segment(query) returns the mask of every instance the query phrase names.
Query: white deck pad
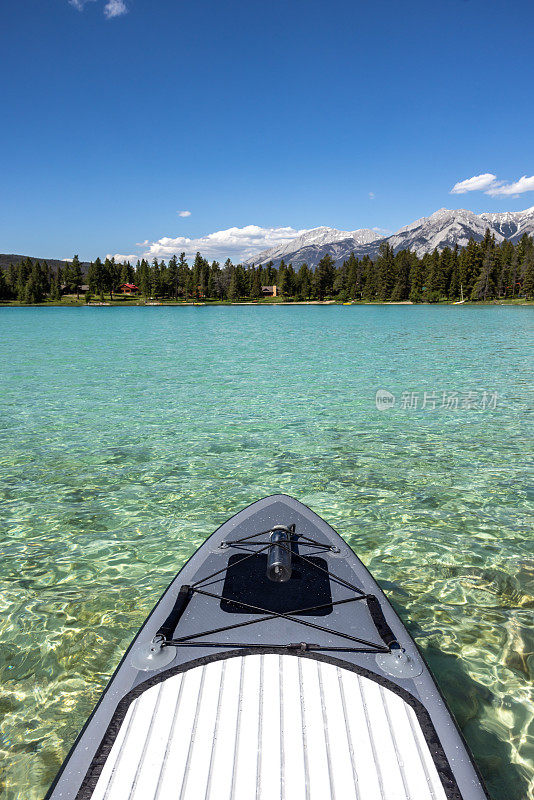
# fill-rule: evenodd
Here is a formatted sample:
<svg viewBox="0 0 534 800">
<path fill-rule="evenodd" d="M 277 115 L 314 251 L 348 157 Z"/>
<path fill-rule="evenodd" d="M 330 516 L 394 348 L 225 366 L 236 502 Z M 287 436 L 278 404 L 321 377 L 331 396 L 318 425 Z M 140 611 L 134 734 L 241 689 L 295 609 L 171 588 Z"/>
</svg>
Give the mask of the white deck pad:
<svg viewBox="0 0 534 800">
<path fill-rule="evenodd" d="M 446 796 L 415 712 L 399 695 L 371 680 L 331 664 L 294 656 L 270 654 L 228 658 L 193 668 L 149 688 L 131 704 L 93 792 L 93 800 L 277 800 L 446 800 Z"/>
</svg>

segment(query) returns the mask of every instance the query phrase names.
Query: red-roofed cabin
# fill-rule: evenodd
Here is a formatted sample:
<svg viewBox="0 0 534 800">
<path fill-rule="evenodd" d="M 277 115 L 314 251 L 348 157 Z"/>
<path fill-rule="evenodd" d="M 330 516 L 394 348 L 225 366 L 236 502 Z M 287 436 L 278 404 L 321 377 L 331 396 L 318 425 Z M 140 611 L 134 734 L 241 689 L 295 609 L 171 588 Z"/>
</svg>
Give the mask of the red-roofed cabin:
<svg viewBox="0 0 534 800">
<path fill-rule="evenodd" d="M 127 294 L 130 295 L 135 294 L 139 292 L 139 287 L 133 284 L 127 283 L 120 285 L 120 288 L 123 294 Z"/>
</svg>

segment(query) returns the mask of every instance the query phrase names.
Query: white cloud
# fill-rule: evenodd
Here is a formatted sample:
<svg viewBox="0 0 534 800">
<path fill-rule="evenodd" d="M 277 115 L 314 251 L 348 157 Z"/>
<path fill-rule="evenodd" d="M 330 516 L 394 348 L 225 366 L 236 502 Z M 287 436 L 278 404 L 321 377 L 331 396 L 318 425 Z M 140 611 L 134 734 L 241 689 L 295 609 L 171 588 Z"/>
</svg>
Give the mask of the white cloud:
<svg viewBox="0 0 534 800">
<path fill-rule="evenodd" d="M 497 183 L 496 175 L 485 173 L 456 183 L 452 188 L 450 192 L 452 194 L 461 194 L 473 191 L 482 191 Z"/>
<path fill-rule="evenodd" d="M 185 211 L 181 211 L 177 212 L 179 216 L 184 218 L 187 217 L 191 216 L 191 212 L 187 210 L 183 210 Z"/>
<path fill-rule="evenodd" d="M 115 261 L 120 263 L 125 262 L 130 262 L 130 264 L 135 265 L 137 261 L 140 257 L 139 255 L 131 254 L 127 255 L 121 254 L 115 253 L 117 254 L 107 254 L 105 258 L 115 258 Z"/>
<path fill-rule="evenodd" d="M 369 199 L 374 200 L 376 196 L 374 192 L 370 192 L 368 193 Z"/>
<path fill-rule="evenodd" d="M 241 228 L 236 227 L 214 232 L 200 238 L 178 237 L 163 237 L 156 241 L 139 243 L 139 247 L 144 248 L 143 256 L 148 259 L 157 258 L 168 258 L 183 251 L 189 257 L 194 256 L 199 250 L 205 258 L 222 260 L 228 257 L 235 259 L 243 260 L 265 249 L 289 242 L 309 229 L 296 230 L 291 227 L 265 228 L 254 225 L 249 225 Z"/>
<path fill-rule="evenodd" d="M 453 187 L 450 192 L 452 194 L 461 194 L 473 191 L 483 191 L 486 195 L 493 196 L 517 196 L 525 192 L 534 191 L 534 176 L 528 177 L 525 175 L 515 182 L 508 183 L 502 180 L 497 180 L 496 174 L 486 173 L 465 180 L 457 183 Z"/>
<path fill-rule="evenodd" d="M 109 19 L 121 16 L 127 13 L 128 9 L 124 1 L 125 0 L 107 0 L 104 8 L 104 12 L 105 16 Z"/>
<path fill-rule="evenodd" d="M 124 15 L 129 11 L 124 0 L 106 0 L 104 7 L 104 15 L 109 19 Z M 95 2 L 95 0 L 68 0 L 69 4 L 81 12 L 87 3 L 91 2 Z"/>
<path fill-rule="evenodd" d="M 508 184 L 501 182 L 490 187 L 485 193 L 492 196 L 505 195 L 517 195 L 534 190 L 534 176 L 527 177 L 526 175 L 521 177 L 518 181 Z"/>
<path fill-rule="evenodd" d="M 92 2 L 95 0 L 69 0 L 69 4 L 70 4 L 75 8 L 80 11 L 84 11 L 83 10 L 84 7 L 87 2 Z"/>
</svg>

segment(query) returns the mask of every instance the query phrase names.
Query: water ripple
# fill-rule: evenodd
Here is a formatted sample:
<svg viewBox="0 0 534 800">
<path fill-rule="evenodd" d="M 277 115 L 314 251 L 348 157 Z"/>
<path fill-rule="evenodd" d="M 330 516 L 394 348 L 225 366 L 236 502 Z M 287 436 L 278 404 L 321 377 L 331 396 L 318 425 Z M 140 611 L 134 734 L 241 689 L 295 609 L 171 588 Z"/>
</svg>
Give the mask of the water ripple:
<svg viewBox="0 0 534 800">
<path fill-rule="evenodd" d="M 495 800 L 525 800 L 534 785 L 534 704 L 531 690 L 534 667 L 532 517 L 534 495 L 530 455 L 528 340 L 532 335 L 532 311 L 520 308 L 376 307 L 285 308 L 282 315 L 267 308 L 225 308 L 95 309 L 1 309 L 0 346 L 3 366 L 0 399 L 0 792 L 5 800 L 40 800 L 140 623 L 182 563 L 215 527 L 242 507 L 268 493 L 288 492 L 309 505 L 337 528 L 374 573 L 419 644 L 466 737 Z M 500 392 L 496 411 L 414 411 L 396 406 L 388 412 L 378 413 L 373 400 L 379 387 L 392 392 L 446 390 Z"/>
</svg>

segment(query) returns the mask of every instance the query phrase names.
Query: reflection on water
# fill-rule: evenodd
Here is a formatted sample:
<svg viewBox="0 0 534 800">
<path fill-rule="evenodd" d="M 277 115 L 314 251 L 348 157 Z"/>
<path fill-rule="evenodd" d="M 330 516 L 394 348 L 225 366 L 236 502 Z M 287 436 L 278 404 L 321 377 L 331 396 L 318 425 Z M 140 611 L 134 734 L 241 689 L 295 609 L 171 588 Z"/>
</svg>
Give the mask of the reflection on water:
<svg viewBox="0 0 534 800">
<path fill-rule="evenodd" d="M 534 573 L 531 526 L 534 493 L 530 468 L 527 340 L 532 332 L 532 312 L 525 308 L 417 307 L 243 308 L 183 309 L 0 309 L 2 388 L 0 395 L 0 795 L 7 800 L 40 800 L 134 633 L 179 566 L 215 527 L 240 508 L 266 494 L 286 491 L 309 505 L 340 531 L 378 579 L 420 646 L 459 723 L 495 800 L 526 800 L 534 785 L 534 703 L 532 698 Z M 401 408 L 377 412 L 373 398 L 380 387 L 400 396 L 403 391 L 499 391 L 496 410 L 428 411 Z"/>
</svg>

